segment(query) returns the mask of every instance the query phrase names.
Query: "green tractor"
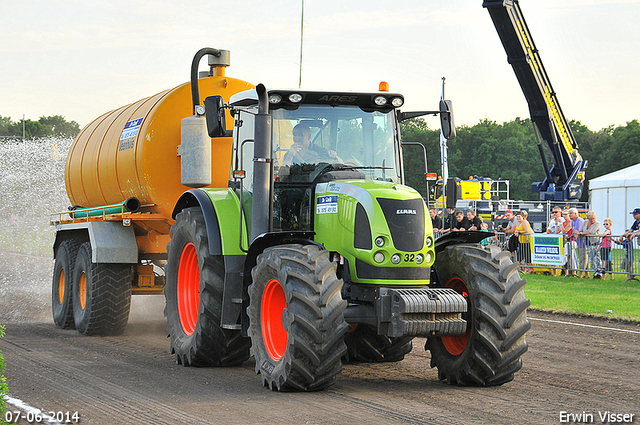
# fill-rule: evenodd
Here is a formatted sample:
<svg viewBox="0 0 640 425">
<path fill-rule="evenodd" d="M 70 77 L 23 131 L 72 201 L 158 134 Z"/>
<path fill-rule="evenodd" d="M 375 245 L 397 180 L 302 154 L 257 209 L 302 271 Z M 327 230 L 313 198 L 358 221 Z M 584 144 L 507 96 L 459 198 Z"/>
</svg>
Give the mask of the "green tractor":
<svg viewBox="0 0 640 425">
<path fill-rule="evenodd" d="M 478 243 L 490 234 L 479 232 L 454 232 L 435 240 L 425 201 L 415 189 L 405 186 L 399 121 L 428 112 L 400 112 L 404 97 L 387 92 L 355 93 L 270 90 L 259 84 L 256 89 L 234 94 L 226 105 L 218 95 L 207 98 L 204 103 L 209 137 L 227 136 L 225 110 L 234 117 L 232 174 L 228 189 L 193 189 L 183 194 L 175 209 L 168 252 L 165 292 L 168 333 L 177 362 L 186 365 L 233 366 L 253 356 L 263 384 L 273 390 L 315 391 L 323 389 L 334 383 L 345 362 L 360 361 L 373 362 L 398 361 L 411 351 L 414 337 L 426 338 L 425 349 L 431 351 L 431 367 L 437 367 L 439 378 L 453 384 L 486 386 L 499 385 L 512 380 L 528 347 L 524 337 L 530 326 L 525 314 L 529 303 L 524 294 L 524 282 L 508 254 L 493 246 L 483 247 Z M 447 138 L 455 137 L 449 101 L 442 101 L 439 112 Z"/>
</svg>

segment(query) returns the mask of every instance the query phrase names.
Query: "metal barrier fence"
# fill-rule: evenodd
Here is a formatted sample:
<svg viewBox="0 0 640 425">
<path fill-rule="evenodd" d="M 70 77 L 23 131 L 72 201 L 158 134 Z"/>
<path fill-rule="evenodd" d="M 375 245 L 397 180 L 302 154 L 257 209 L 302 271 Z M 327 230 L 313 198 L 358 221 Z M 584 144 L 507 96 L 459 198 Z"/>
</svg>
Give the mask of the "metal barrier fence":
<svg viewBox="0 0 640 425">
<path fill-rule="evenodd" d="M 620 235 L 603 237 L 585 235 L 574 237 L 564 237 L 563 247 L 564 265 L 559 266 L 531 263 L 531 243 L 519 243 L 514 253 L 514 260 L 520 262 L 524 270 L 533 269 L 543 273 L 554 274 L 553 270 L 561 270 L 564 275 L 589 275 L 604 278 L 608 275 L 611 279 L 614 274 L 624 274 L 629 279 L 633 279 L 640 275 L 640 248 L 637 238 L 629 240 Z M 508 239 L 503 233 L 496 238 L 503 241 L 501 247 L 508 249 Z"/>
<path fill-rule="evenodd" d="M 523 271 L 534 270 L 538 273 L 561 275 L 581 275 L 588 274 L 592 277 L 613 278 L 613 274 L 627 275 L 627 279 L 637 279 L 640 275 L 640 245 L 637 237 L 629 240 L 619 235 L 615 235 L 603 237 L 593 236 L 564 237 L 562 243 L 563 265 L 539 264 L 532 262 L 532 243 L 521 243 L 520 241 L 530 240 L 533 236 L 544 236 L 545 234 L 520 235 L 517 246 L 513 250 L 513 240 L 510 248 L 509 243 L 510 238 L 516 238 L 516 236 L 497 233 L 493 236 L 487 238 L 480 243 L 484 245 L 496 245 L 507 251 L 512 252 L 514 262 L 519 262 Z"/>
</svg>

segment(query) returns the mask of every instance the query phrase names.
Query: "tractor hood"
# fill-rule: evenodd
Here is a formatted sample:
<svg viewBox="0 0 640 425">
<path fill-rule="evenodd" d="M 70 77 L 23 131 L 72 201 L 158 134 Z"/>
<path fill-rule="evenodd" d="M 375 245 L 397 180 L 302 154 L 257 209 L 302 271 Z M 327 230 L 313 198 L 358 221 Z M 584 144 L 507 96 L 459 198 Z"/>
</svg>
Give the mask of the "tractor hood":
<svg viewBox="0 0 640 425">
<path fill-rule="evenodd" d="M 424 284 L 428 278 L 428 268 L 434 261 L 432 226 L 425 203 L 418 192 L 407 186 L 382 181 L 362 180 L 345 180 L 317 184 L 315 194 L 314 229 L 316 233 L 315 241 L 322 243 L 328 249 L 340 253 L 350 265 L 352 280 L 364 283 L 378 283 L 386 276 L 404 277 L 396 283 L 401 284 Z"/>
</svg>

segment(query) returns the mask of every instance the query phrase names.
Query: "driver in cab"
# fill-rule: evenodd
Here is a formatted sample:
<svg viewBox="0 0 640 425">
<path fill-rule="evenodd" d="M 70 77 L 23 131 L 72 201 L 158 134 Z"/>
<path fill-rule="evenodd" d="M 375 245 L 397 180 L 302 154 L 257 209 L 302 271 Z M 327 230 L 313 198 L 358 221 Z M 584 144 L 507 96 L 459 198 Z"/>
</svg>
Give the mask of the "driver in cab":
<svg viewBox="0 0 640 425">
<path fill-rule="evenodd" d="M 311 134 L 310 127 L 304 123 L 300 123 L 293 128 L 292 133 L 294 143 L 290 147 L 283 160 L 283 165 L 290 165 L 294 163 L 315 163 L 322 158 L 337 158 L 337 153 L 333 150 L 328 150 L 323 147 L 315 145 L 311 143 Z"/>
</svg>

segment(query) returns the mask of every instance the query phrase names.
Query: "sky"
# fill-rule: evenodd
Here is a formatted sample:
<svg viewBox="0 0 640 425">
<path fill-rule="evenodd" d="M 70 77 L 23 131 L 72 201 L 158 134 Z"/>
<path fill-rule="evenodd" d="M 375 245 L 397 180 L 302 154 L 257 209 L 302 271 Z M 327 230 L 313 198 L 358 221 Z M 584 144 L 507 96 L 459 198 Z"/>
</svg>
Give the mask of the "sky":
<svg viewBox="0 0 640 425">
<path fill-rule="evenodd" d="M 274 88 L 296 88 L 300 80 L 301 0 L 188 1 L 158 0 L 148 1 L 4 0 L 0 5 L 0 116 L 36 120 L 42 116 L 61 115 L 84 126 L 104 113 L 189 81 L 192 57 L 202 46 L 231 50 L 231 64 L 225 75 Z M 305 0 L 302 72 L 302 89 L 318 90 L 377 91 L 379 81 L 388 81 L 391 91 L 405 95 L 404 111 L 437 109 L 443 76 L 446 80 L 445 96 L 452 101 L 456 124 L 472 126 L 485 118 L 500 123 L 529 116 L 527 105 L 489 15 L 481 0 Z M 578 120 L 594 131 L 640 118 L 640 0 L 520 0 L 520 6 L 567 120 Z M 429 128 L 438 128 L 437 117 L 427 117 Z M 207 69 L 205 58 L 200 69 Z"/>
</svg>

